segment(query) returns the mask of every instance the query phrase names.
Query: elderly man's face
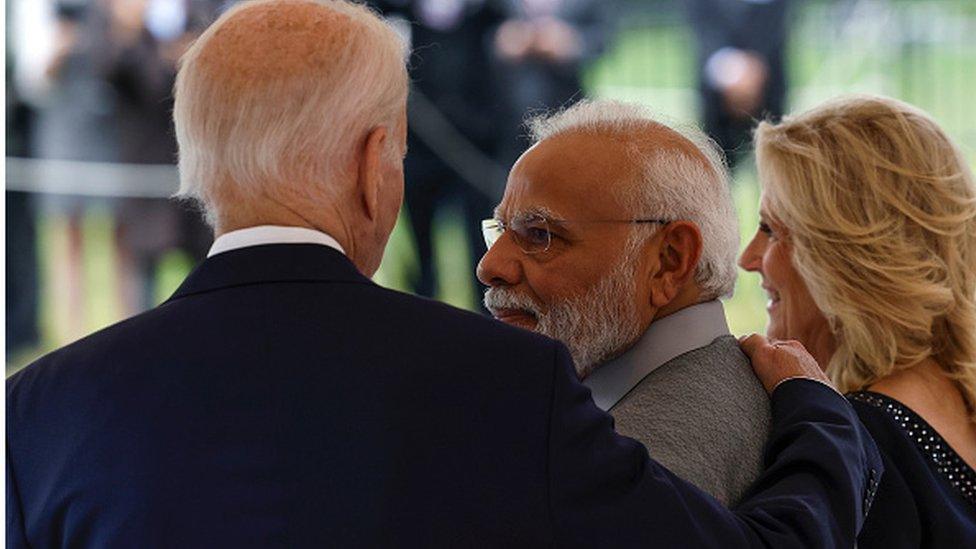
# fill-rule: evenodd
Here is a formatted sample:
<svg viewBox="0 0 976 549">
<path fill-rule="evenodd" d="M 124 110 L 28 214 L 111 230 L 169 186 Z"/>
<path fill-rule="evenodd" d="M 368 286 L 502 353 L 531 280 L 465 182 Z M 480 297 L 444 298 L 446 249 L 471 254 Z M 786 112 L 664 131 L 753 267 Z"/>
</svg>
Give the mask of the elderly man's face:
<svg viewBox="0 0 976 549">
<path fill-rule="evenodd" d="M 636 171 L 622 144 L 605 135 L 568 133 L 543 141 L 524 154 L 510 174 L 503 200 L 496 210 L 496 218 L 507 225 L 535 214 L 547 217 L 551 240 L 547 250 L 526 253 L 524 240 L 520 242 L 512 230 L 507 230 L 482 258 L 477 270 L 480 281 L 489 286 L 485 302 L 497 319 L 562 340 L 574 355 L 581 378 L 586 376 L 593 366 L 627 349 L 651 321 L 649 272 L 655 254 L 645 253 L 653 238 L 628 255 L 627 246 L 636 227 L 628 222 L 634 215 L 619 201 L 620 189 L 636 179 Z"/>
</svg>

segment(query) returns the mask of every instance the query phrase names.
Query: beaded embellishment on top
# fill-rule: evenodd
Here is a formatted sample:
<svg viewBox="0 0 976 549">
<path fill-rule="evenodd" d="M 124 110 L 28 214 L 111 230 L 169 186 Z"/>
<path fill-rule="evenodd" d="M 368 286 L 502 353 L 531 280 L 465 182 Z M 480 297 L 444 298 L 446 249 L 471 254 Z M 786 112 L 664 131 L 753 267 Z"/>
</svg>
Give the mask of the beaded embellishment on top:
<svg viewBox="0 0 976 549">
<path fill-rule="evenodd" d="M 976 505 L 976 473 L 956 452 L 928 423 L 912 410 L 896 400 L 881 394 L 868 391 L 860 391 L 847 395 L 850 400 L 865 403 L 885 411 L 892 417 L 914 442 L 921 453 L 927 457 L 935 466 L 938 472 L 971 504 Z"/>
</svg>

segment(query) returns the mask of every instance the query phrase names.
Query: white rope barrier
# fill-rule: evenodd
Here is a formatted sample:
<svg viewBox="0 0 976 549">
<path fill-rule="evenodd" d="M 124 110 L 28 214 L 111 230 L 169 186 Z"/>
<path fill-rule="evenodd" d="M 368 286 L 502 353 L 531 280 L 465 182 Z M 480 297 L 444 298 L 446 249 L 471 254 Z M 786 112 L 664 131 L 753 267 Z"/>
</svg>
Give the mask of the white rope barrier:
<svg viewBox="0 0 976 549">
<path fill-rule="evenodd" d="M 7 191 L 99 197 L 169 198 L 178 190 L 178 173 L 175 165 L 118 164 L 110 163 L 7 157 L 5 164 L 5 187 Z"/>
</svg>

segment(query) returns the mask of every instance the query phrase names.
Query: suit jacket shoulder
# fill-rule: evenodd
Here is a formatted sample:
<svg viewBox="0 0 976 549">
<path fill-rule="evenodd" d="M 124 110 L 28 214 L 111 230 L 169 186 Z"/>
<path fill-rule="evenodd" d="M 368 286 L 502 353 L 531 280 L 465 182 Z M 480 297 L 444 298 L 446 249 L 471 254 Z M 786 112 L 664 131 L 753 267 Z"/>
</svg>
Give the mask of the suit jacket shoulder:
<svg viewBox="0 0 976 549">
<path fill-rule="evenodd" d="M 727 504 L 735 504 L 762 471 L 763 449 L 769 433 L 770 414 L 768 397 L 753 373 L 748 361 L 733 337 L 724 335 L 706 346 L 684 354 L 662 365 L 645 378 L 612 411 L 618 432 L 644 442 L 653 457 L 671 470 Z"/>
<path fill-rule="evenodd" d="M 115 546 L 392 546 L 407 540 L 424 546 L 545 544 L 549 536 L 546 442 L 558 345 L 553 341 L 447 305 L 383 289 L 363 277 L 337 252 L 315 245 L 278 245 L 228 252 L 208 259 L 167 303 L 48 355 L 7 381 L 7 434 L 8 508 L 18 512 L 13 521 L 30 545 Z"/>
</svg>

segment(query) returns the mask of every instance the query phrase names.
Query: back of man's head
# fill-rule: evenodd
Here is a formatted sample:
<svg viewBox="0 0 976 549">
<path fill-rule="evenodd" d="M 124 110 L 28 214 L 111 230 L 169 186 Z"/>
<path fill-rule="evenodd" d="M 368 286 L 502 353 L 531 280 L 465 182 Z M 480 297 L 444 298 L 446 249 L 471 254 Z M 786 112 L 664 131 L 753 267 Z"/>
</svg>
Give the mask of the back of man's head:
<svg viewBox="0 0 976 549">
<path fill-rule="evenodd" d="M 736 259 L 739 243 L 738 225 L 730 190 L 729 175 L 721 153 L 713 141 L 696 129 L 669 122 L 642 105 L 606 100 L 593 100 L 580 102 L 551 116 L 543 116 L 530 120 L 528 124 L 534 144 L 570 132 L 589 133 L 610 138 L 624 147 L 635 165 L 636 181 L 607 187 L 615 190 L 620 205 L 632 218 L 687 220 L 697 225 L 702 235 L 702 251 L 695 278 L 700 291 L 700 302 L 733 294 L 737 272 Z M 635 225 L 635 239 L 646 233 L 647 228 Z"/>
<path fill-rule="evenodd" d="M 364 6 L 341 0 L 255 0 L 237 4 L 221 16 L 184 55 L 176 82 L 174 118 L 179 146 L 180 195 L 197 199 L 204 205 L 211 223 L 217 222 L 226 210 L 234 210 L 270 194 L 291 193 L 308 197 L 335 196 L 334 181 L 344 175 L 349 159 L 368 130 L 379 125 L 393 126 L 400 115 L 407 90 L 404 45 L 394 31 Z"/>
</svg>

